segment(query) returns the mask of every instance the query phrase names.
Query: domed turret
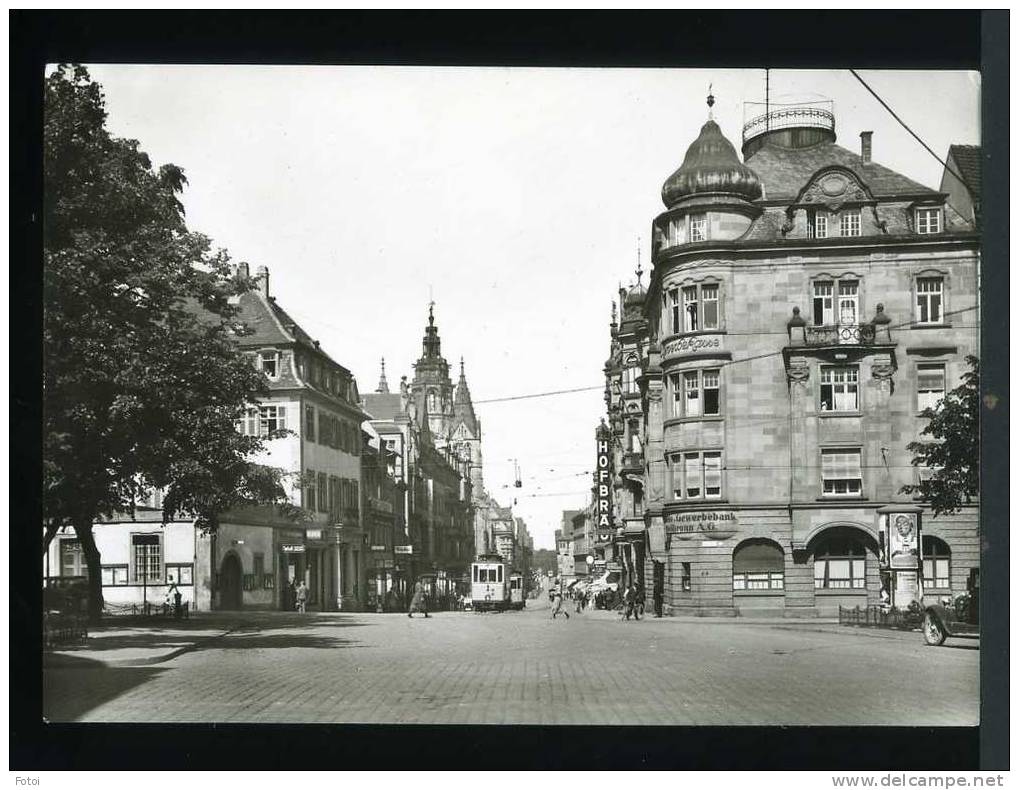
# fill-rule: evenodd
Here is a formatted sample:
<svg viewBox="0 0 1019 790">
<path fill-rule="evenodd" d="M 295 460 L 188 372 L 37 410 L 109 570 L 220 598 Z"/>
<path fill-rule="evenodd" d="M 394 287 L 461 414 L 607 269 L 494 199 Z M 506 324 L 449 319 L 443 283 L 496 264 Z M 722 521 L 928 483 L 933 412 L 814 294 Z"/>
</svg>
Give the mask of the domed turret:
<svg viewBox="0 0 1019 790">
<path fill-rule="evenodd" d="M 688 149 L 681 167 L 666 180 L 662 189 L 662 198 L 667 208 L 672 208 L 682 201 L 695 195 L 719 195 L 732 196 L 749 201 L 757 200 L 762 193 L 760 180 L 754 172 L 740 161 L 733 145 L 723 134 L 714 120 L 708 120 L 703 126 L 698 137 Z"/>
</svg>

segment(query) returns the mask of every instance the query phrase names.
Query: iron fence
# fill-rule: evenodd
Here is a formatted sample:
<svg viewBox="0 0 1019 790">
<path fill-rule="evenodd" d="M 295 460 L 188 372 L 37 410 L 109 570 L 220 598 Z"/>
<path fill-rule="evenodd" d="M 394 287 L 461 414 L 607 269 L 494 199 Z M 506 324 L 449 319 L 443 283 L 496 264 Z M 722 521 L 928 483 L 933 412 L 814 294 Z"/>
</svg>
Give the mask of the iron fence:
<svg viewBox="0 0 1019 790">
<path fill-rule="evenodd" d="M 862 607 L 838 607 L 839 625 L 846 625 L 907 630 L 912 630 L 921 626 L 922 614 L 910 609 L 899 609 L 895 607 L 885 607 L 877 605 Z"/>
</svg>

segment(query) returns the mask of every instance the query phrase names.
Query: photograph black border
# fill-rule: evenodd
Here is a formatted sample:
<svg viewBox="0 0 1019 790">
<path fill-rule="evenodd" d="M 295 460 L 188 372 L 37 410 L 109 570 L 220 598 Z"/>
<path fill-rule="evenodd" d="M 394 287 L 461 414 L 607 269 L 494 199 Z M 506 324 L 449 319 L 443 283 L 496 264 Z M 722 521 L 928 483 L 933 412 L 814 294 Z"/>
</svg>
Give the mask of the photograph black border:
<svg viewBox="0 0 1019 790">
<path fill-rule="evenodd" d="M 553 67 L 963 69 L 982 70 L 983 227 L 1008 228 L 1008 11 L 768 11 L 348 12 L 10 11 L 10 131 L 11 483 L 10 770 L 193 770 L 502 769 L 968 770 L 1008 768 L 1008 314 L 1008 251 L 1006 233 L 985 234 L 982 257 L 982 370 L 984 391 L 998 395 L 994 408 L 984 408 L 982 424 L 982 555 L 981 726 L 968 728 L 701 727 L 359 726 L 44 724 L 41 715 L 41 527 L 41 477 L 41 143 L 43 70 L 51 62 L 548 66 Z"/>
</svg>

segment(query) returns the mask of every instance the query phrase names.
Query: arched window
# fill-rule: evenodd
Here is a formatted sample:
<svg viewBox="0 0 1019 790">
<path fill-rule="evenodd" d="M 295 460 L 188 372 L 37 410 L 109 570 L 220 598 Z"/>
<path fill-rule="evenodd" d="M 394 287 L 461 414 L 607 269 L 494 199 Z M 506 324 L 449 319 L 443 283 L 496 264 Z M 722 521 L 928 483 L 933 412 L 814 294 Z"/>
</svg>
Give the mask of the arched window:
<svg viewBox="0 0 1019 790">
<path fill-rule="evenodd" d="M 939 538 L 931 535 L 926 535 L 922 537 L 923 563 L 923 585 L 925 589 L 950 589 L 951 585 L 950 566 L 951 551 L 947 543 Z"/>
<path fill-rule="evenodd" d="M 438 413 L 438 400 L 436 394 L 433 392 L 428 392 L 428 409 L 430 414 L 434 414 Z"/>
<path fill-rule="evenodd" d="M 866 551 L 862 541 L 849 529 L 833 529 L 820 538 L 814 552 L 814 569 L 815 589 L 865 589 L 866 584 L 865 579 Z"/>
<path fill-rule="evenodd" d="M 766 539 L 750 539 L 737 546 L 733 554 L 733 590 L 784 590 L 784 554 L 782 549 L 776 542 Z"/>
</svg>

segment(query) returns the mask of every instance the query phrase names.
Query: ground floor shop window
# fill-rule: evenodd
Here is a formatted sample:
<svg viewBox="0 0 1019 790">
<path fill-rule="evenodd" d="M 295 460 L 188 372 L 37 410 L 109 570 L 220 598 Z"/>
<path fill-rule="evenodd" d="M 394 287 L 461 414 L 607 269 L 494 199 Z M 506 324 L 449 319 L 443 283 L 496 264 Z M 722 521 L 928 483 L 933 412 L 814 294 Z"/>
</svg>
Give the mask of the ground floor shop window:
<svg viewBox="0 0 1019 790">
<path fill-rule="evenodd" d="M 847 533 L 840 531 L 821 538 L 814 553 L 814 569 L 815 589 L 827 589 L 840 590 L 865 589 L 866 585 L 865 576 L 866 552 L 862 541 Z"/>
<path fill-rule="evenodd" d="M 778 544 L 768 539 L 752 539 L 739 544 L 733 554 L 733 589 L 739 591 L 784 590 L 784 552 Z"/>
<path fill-rule="evenodd" d="M 121 586 L 128 585 L 129 581 L 128 565 L 107 565 L 102 567 L 102 586 Z"/>
<path fill-rule="evenodd" d="M 175 583 L 179 585 L 193 585 L 193 564 L 166 564 L 166 580 L 167 584 Z"/>
<path fill-rule="evenodd" d="M 923 537 L 923 584 L 925 589 L 947 589 L 951 588 L 950 577 L 950 549 L 946 542 L 939 538 L 927 535 Z"/>
</svg>

